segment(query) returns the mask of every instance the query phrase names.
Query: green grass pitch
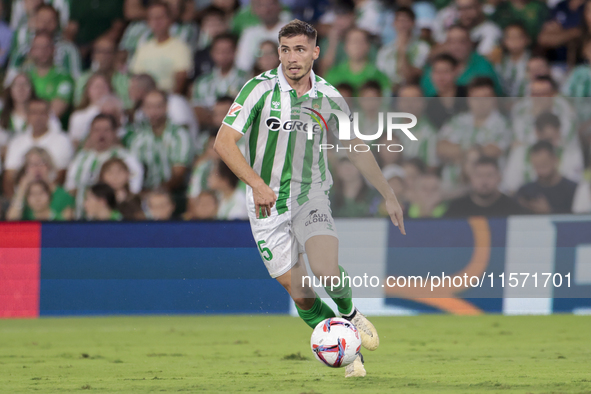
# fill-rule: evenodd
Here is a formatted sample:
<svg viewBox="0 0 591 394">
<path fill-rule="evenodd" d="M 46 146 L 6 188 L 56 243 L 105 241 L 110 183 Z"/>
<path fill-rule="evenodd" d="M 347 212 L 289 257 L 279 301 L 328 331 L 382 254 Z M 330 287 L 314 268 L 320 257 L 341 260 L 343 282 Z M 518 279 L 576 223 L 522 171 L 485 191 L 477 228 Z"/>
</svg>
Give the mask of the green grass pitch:
<svg viewBox="0 0 591 394">
<path fill-rule="evenodd" d="M 139 392 L 174 391 L 217 393 L 257 392 L 270 393 L 494 393 L 591 393 L 591 316 L 554 315 L 509 317 L 496 315 L 465 317 L 445 315 L 421 315 L 401 317 L 377 317 L 372 319 L 381 335 L 381 347 L 375 352 L 365 352 L 367 374 L 366 378 L 344 379 L 344 369 L 329 369 L 314 359 L 309 347 L 310 329 L 297 318 L 286 316 L 186 316 L 83 318 L 43 318 L 35 320 L 0 320 L 0 393 L 37 392 L 41 393 L 90 391 L 99 392 Z"/>
</svg>

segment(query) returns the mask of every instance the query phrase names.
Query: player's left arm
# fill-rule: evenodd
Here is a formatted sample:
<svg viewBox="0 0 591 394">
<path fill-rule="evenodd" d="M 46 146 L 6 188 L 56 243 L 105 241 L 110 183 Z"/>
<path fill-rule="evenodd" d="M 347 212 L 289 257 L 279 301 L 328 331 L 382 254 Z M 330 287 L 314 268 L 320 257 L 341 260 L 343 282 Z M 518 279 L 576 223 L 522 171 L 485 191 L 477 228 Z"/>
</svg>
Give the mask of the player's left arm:
<svg viewBox="0 0 591 394">
<path fill-rule="evenodd" d="M 350 160 L 359 170 L 366 179 L 375 187 L 385 200 L 387 210 L 394 225 L 398 227 L 402 234 L 406 235 L 404 226 L 403 211 L 394 192 L 385 178 L 371 151 L 358 151 L 348 148 L 365 143 L 361 140 L 356 138 L 352 140 L 340 140 L 348 151 L 348 156 Z"/>
</svg>

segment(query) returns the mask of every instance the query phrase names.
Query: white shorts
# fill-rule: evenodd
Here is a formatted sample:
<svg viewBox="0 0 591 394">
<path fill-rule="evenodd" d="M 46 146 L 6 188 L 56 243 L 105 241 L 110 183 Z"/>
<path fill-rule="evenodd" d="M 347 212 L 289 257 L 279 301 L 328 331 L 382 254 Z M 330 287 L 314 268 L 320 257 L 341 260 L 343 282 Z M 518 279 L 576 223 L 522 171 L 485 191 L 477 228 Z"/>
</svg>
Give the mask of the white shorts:
<svg viewBox="0 0 591 394">
<path fill-rule="evenodd" d="M 289 271 L 297 262 L 300 253 L 305 253 L 305 244 L 308 239 L 317 235 L 329 235 L 338 237 L 332 216 L 328 196 L 317 198 L 311 199 L 302 205 L 280 215 L 262 219 L 250 218 L 251 228 L 258 249 L 262 259 L 271 277 L 275 278 Z"/>
</svg>

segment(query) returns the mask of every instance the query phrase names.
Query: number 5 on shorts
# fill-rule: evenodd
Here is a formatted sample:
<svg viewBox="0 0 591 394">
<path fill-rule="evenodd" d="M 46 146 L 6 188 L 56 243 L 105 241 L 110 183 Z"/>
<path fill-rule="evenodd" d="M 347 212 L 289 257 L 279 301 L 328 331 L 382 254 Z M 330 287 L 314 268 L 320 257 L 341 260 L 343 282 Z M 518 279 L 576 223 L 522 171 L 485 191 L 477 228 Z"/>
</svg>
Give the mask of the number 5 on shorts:
<svg viewBox="0 0 591 394">
<path fill-rule="evenodd" d="M 265 247 L 263 247 L 266 242 L 267 241 L 262 240 L 258 242 L 257 243 L 258 247 L 261 254 L 263 258 L 267 261 L 268 261 L 272 260 L 273 256 L 273 255 L 269 248 Z"/>
</svg>

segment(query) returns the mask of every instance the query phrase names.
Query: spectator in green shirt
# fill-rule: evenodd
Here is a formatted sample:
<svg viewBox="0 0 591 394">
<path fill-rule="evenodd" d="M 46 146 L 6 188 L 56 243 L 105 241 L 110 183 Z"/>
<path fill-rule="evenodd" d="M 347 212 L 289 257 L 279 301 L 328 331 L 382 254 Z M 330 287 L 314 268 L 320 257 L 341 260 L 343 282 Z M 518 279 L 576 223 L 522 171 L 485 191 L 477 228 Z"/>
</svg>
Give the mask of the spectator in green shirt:
<svg viewBox="0 0 591 394">
<path fill-rule="evenodd" d="M 456 25 L 448 28 L 447 37 L 445 43 L 441 45 L 440 52 L 447 52 L 458 61 L 458 76 L 455 83 L 459 86 L 466 86 L 475 76 L 488 77 L 493 80 L 495 87 L 495 91 L 498 96 L 502 96 L 503 92 L 494 68 L 492 64 L 482 56 L 474 51 L 469 31 L 463 27 Z M 434 97 L 438 93 L 431 78 L 431 67 L 430 65 L 424 70 L 421 85 L 426 97 Z"/>
<path fill-rule="evenodd" d="M 347 55 L 347 60 L 333 67 L 326 73 L 325 78 L 328 82 L 335 86 L 343 82 L 347 82 L 357 90 L 366 82 L 372 80 L 376 80 L 382 88 L 382 92 L 383 96 L 387 97 L 391 96 L 391 83 L 388 77 L 377 68 L 369 59 L 370 45 L 370 35 L 365 31 L 357 28 L 353 28 L 346 33 L 345 40 L 345 51 Z"/>
<path fill-rule="evenodd" d="M 543 25 L 548 19 L 549 11 L 545 1 L 533 0 L 513 0 L 509 1 L 505 0 L 498 4 L 490 19 L 497 24 L 503 29 L 507 26 L 513 24 L 518 24 L 524 26 L 530 39 L 535 42 L 540 31 Z"/>
<path fill-rule="evenodd" d="M 25 155 L 25 164 L 17 176 L 18 182 L 9 210 L 7 214 L 9 220 L 49 220 L 53 219 L 68 220 L 72 218 L 74 205 L 74 198 L 59 185 L 52 180 L 55 173 L 55 169 L 50 155 L 44 148 L 34 147 Z M 49 195 L 47 196 L 48 206 L 44 208 L 42 190 L 36 190 L 42 187 L 47 189 Z M 32 192 L 36 195 L 32 204 L 29 200 Z M 35 182 L 41 182 L 35 190 L 31 190 Z M 50 211 L 51 215 L 47 216 Z"/>
<path fill-rule="evenodd" d="M 53 41 L 50 35 L 46 33 L 41 33 L 36 35 L 32 43 L 31 50 L 29 56 L 32 63 L 24 67 L 24 70 L 31 80 L 36 96 L 51 103 L 51 109 L 56 116 L 61 117 L 65 115 L 70 107 L 72 102 L 73 88 L 73 81 L 69 74 L 65 73 L 62 69 L 54 65 L 53 59 L 55 46 Z M 10 75 L 6 79 L 12 79 Z"/>
<path fill-rule="evenodd" d="M 98 183 L 90 188 L 87 192 L 84 204 L 86 218 L 89 220 L 112 221 L 118 221 L 122 220 L 122 215 L 116 208 L 117 206 L 117 202 L 114 190 L 108 185 L 104 183 Z"/>
</svg>

